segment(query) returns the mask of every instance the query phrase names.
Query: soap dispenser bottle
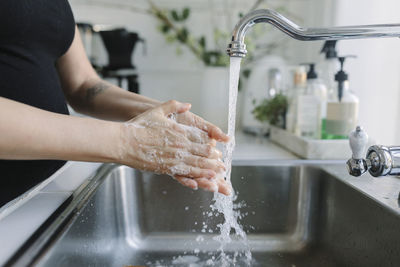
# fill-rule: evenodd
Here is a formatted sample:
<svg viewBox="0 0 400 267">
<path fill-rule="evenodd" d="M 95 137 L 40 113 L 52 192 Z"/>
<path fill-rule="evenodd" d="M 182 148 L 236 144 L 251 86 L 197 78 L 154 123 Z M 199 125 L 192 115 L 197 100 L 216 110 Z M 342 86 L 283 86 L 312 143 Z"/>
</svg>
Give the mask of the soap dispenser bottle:
<svg viewBox="0 0 400 267">
<path fill-rule="evenodd" d="M 293 71 L 293 85 L 288 92 L 288 109 L 286 115 L 286 130 L 291 133 L 295 133 L 299 131 L 296 130 L 297 110 L 297 103 L 299 95 L 303 93 L 306 85 L 307 75 L 306 70 L 304 66 L 297 66 Z"/>
<path fill-rule="evenodd" d="M 337 83 L 337 90 L 335 90 L 335 94 L 328 99 L 327 107 L 326 128 L 326 134 L 322 137 L 325 139 L 347 139 L 349 134 L 357 125 L 358 115 L 359 101 L 358 97 L 349 90 L 349 76 L 343 69 L 344 63 L 347 57 L 355 57 L 353 56 L 349 56 L 345 57 L 339 57 L 338 59 L 340 63 L 340 69 L 335 76 L 335 80 Z"/>
<path fill-rule="evenodd" d="M 327 89 L 328 96 L 334 94 L 334 90 L 336 86 L 335 79 L 335 75 L 339 69 L 339 63 L 337 59 L 337 53 L 336 48 L 337 40 L 330 40 L 325 42 L 321 51 L 324 56 L 319 66 L 320 72 L 321 81 L 326 85 Z"/>
<path fill-rule="evenodd" d="M 325 85 L 318 79 L 318 75 L 315 71 L 315 64 L 310 62 L 309 66 L 309 70 L 307 74 L 307 84 L 303 92 L 298 96 L 297 107 L 297 111 L 296 134 L 303 137 L 314 139 L 321 139 L 321 135 L 325 120 L 326 116 L 327 90 Z"/>
</svg>

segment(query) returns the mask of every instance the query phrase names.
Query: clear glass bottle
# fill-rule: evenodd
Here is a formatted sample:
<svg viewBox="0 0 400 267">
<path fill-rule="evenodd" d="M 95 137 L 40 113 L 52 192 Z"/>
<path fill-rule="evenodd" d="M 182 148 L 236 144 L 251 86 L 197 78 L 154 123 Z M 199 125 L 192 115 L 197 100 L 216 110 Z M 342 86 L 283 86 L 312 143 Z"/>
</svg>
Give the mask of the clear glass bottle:
<svg viewBox="0 0 400 267">
<path fill-rule="evenodd" d="M 326 116 L 327 90 L 325 85 L 319 80 L 317 75 L 315 71 L 315 64 L 309 64 L 310 68 L 309 72 L 307 74 L 307 84 L 303 92 L 299 94 L 297 98 L 296 131 L 295 133 L 300 136 L 312 139 L 321 139 L 321 135 L 325 120 Z"/>
<path fill-rule="evenodd" d="M 306 71 L 304 66 L 299 66 L 294 69 L 293 78 L 293 85 L 292 85 L 290 90 L 288 90 L 288 109 L 286 115 L 286 130 L 292 133 L 296 132 L 296 125 L 297 103 L 297 99 L 300 93 L 304 91 L 306 85 L 307 75 Z"/>
<path fill-rule="evenodd" d="M 326 41 L 321 51 L 323 55 L 323 59 L 319 65 L 319 70 L 321 81 L 326 85 L 328 96 L 333 95 L 336 87 L 335 75 L 340 68 L 340 65 L 337 59 L 337 55 L 336 46 L 337 40 L 331 41 Z"/>
</svg>

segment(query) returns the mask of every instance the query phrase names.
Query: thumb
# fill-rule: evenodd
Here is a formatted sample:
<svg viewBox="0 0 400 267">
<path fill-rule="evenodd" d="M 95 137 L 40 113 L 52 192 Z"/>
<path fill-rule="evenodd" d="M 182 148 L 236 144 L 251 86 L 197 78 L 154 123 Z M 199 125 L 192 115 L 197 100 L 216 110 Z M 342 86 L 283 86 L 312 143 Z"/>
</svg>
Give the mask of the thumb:
<svg viewBox="0 0 400 267">
<path fill-rule="evenodd" d="M 191 104 L 187 103 L 182 103 L 175 100 L 170 100 L 170 101 L 163 103 L 160 107 L 164 114 L 164 115 L 168 115 L 172 113 L 183 113 L 187 111 L 191 108 Z"/>
</svg>

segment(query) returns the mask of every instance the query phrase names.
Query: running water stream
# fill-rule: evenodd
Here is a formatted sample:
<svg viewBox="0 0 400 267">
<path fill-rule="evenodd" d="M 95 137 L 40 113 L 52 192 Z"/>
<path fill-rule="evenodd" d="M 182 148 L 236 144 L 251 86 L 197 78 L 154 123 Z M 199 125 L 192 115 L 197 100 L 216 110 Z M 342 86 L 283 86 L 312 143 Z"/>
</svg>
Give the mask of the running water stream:
<svg viewBox="0 0 400 267">
<path fill-rule="evenodd" d="M 209 259 L 205 260 L 200 260 L 199 255 L 200 249 L 195 248 L 193 255 L 188 251 L 181 255 L 173 257 L 169 265 L 167 261 L 146 262 L 148 265 L 163 266 L 169 266 L 173 265 L 180 266 L 216 266 L 220 267 L 241 266 L 252 266 L 252 256 L 245 231 L 238 221 L 242 216 L 239 209 L 246 205 L 243 203 L 235 203 L 239 194 L 232 188 L 230 197 L 219 193 L 214 193 L 213 203 L 211 206 L 212 212 L 207 212 L 208 216 L 222 215 L 224 219 L 223 223 L 216 225 L 219 229 L 220 234 L 212 238 L 219 243 L 218 251 L 207 253 Z M 229 104 L 228 127 L 228 134 L 230 141 L 225 145 L 223 160 L 226 166 L 225 178 L 228 184 L 232 186 L 231 179 L 231 167 L 233 151 L 235 146 L 235 134 L 236 108 L 241 58 L 231 57 L 230 60 L 229 86 Z M 203 236 L 199 235 L 195 241 L 199 244 L 206 242 Z M 229 249 L 229 245 L 233 245 L 232 242 L 235 242 L 235 252 Z M 206 232 L 207 225 L 204 221 L 202 232 Z M 209 228 L 209 233 L 214 232 Z M 187 206 L 184 210 L 188 210 Z"/>
<path fill-rule="evenodd" d="M 238 258 L 239 257 L 242 264 L 245 263 L 250 264 L 252 257 L 248 243 L 247 235 L 238 221 L 240 214 L 235 208 L 237 208 L 234 202 L 237 196 L 232 186 L 232 193 L 229 197 L 218 193 L 213 194 L 215 203 L 210 207 L 213 209 L 224 215 L 224 222 L 218 226 L 220 230 L 220 235 L 214 238 L 216 240 L 220 243 L 219 254 L 217 260 L 219 266 L 229 266 L 237 264 Z M 227 169 L 225 179 L 231 186 L 231 167 L 233 151 L 235 146 L 235 135 L 236 107 L 241 58 L 235 57 L 230 57 L 229 90 L 229 104 L 228 127 L 228 136 L 230 137 L 230 141 L 226 144 L 224 154 L 224 161 Z M 232 228 L 234 230 L 235 240 L 240 242 L 244 245 L 241 251 L 234 253 L 233 257 L 229 257 L 224 251 L 227 246 L 232 240 L 230 236 Z"/>
</svg>

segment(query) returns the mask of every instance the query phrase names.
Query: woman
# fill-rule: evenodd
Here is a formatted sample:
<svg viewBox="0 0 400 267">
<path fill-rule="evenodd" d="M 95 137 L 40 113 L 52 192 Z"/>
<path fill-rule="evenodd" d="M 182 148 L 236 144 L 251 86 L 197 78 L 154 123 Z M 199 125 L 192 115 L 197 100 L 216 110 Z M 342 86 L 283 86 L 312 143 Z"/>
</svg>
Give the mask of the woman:
<svg viewBox="0 0 400 267">
<path fill-rule="evenodd" d="M 229 194 L 230 190 L 223 178 L 213 179 L 225 169 L 220 159 L 222 153 L 215 148 L 216 141 L 226 142 L 228 138 L 220 129 L 189 112 L 190 104 L 171 101 L 162 104 L 155 100 L 123 90 L 100 79 L 86 57 L 68 0 L 0 0 L 0 207 L 48 177 L 61 167 L 66 160 L 121 163 L 138 169 L 172 175 L 183 185 L 194 189 L 198 187 L 213 191 Z M 66 101 L 77 111 L 97 118 L 84 118 L 69 116 Z"/>
</svg>

